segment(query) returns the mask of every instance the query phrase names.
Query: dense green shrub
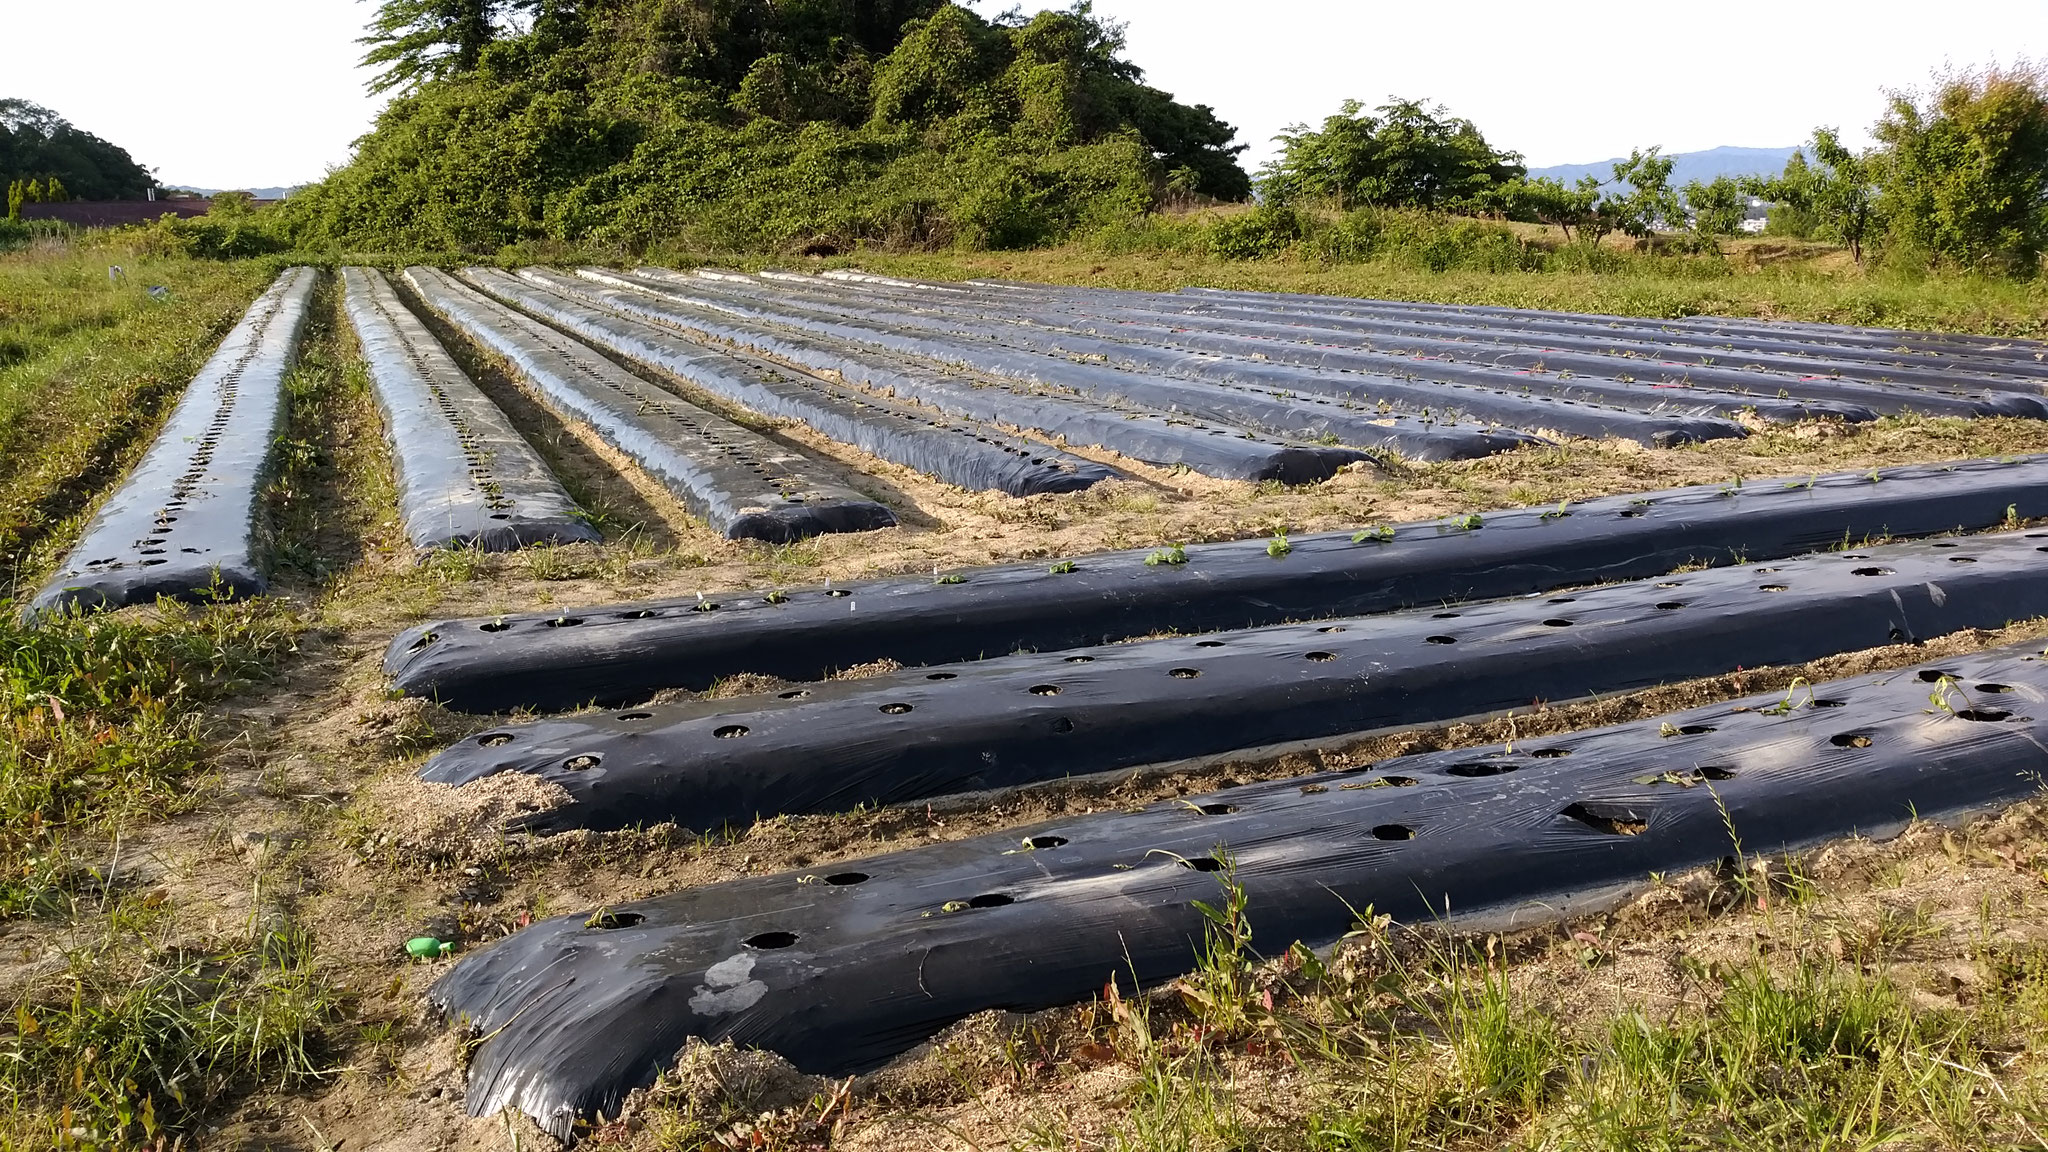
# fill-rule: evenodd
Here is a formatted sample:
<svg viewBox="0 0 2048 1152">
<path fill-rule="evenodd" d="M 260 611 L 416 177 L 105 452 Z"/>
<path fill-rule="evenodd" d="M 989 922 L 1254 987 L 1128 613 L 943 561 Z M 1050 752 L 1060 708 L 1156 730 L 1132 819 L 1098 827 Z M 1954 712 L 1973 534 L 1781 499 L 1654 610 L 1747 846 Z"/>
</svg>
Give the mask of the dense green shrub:
<svg viewBox="0 0 2048 1152">
<path fill-rule="evenodd" d="M 1308 236 L 1316 224 L 1307 213 L 1288 206 L 1267 203 L 1245 213 L 1220 219 L 1208 228 L 1207 248 L 1213 254 L 1226 259 L 1252 259 L 1279 255 Z"/>
<path fill-rule="evenodd" d="M 1352 100 L 1315 130 L 1299 123 L 1281 135 L 1282 153 L 1259 173 L 1262 196 L 1275 202 L 1316 201 L 1343 207 L 1367 205 L 1462 211 L 1484 198 L 1490 190 L 1526 175 L 1519 154 L 1495 150 L 1470 120 L 1446 116 L 1444 107 L 1396 99 L 1366 115 L 1362 103 Z"/>
<path fill-rule="evenodd" d="M 530 30 L 475 47 L 473 11 L 493 8 L 482 0 L 386 3 L 376 25 L 398 95 L 348 165 L 286 202 L 283 221 L 302 244 L 337 248 L 488 251 L 538 240 L 637 251 L 658 243 L 716 250 L 840 250 L 857 245 L 1018 247 L 1047 243 L 1152 209 L 1168 189 L 1232 199 L 1249 192 L 1227 124 L 1142 83 L 1142 73 L 1122 57 L 1121 29 L 1076 9 L 985 19 L 957 5 L 921 0 L 866 5 L 758 0 L 614 0 L 543 7 Z"/>
<path fill-rule="evenodd" d="M 1877 207 L 1891 243 L 1964 267 L 2029 274 L 2039 271 L 2041 255 L 2048 247 L 2048 67 L 2024 64 L 1942 75 L 1924 106 L 1907 93 L 1891 93 L 1890 108 L 1874 129 L 1880 145 L 1872 164 L 1879 193 Z"/>
</svg>

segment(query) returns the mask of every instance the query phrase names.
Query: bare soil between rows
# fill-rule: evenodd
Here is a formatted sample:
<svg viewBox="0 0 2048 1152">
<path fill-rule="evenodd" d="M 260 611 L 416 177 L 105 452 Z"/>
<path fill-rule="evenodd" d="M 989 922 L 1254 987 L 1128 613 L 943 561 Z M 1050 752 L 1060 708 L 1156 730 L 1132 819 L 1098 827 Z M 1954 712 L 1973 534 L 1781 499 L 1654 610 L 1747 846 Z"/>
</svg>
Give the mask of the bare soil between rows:
<svg viewBox="0 0 2048 1152">
<path fill-rule="evenodd" d="M 191 1147 L 366 1150 L 534 1148 L 549 1142 L 522 1119 L 463 1115 L 460 1041 L 422 1010 L 421 991 L 449 962 L 407 961 L 405 940 L 431 934 L 473 949 L 537 919 L 752 874 L 794 868 L 1411 752 L 1476 746 L 1630 720 L 1739 696 L 2048 636 L 2040 621 L 1581 702 L 1540 702 L 1512 717 L 1332 741 L 1304 754 L 1052 784 L 1004 795 L 839 816 L 780 818 L 717 837 L 660 830 L 533 839 L 497 835 L 495 825 L 513 804 L 546 801 L 512 786 L 453 804 L 409 775 L 430 752 L 506 718 L 457 715 L 420 700 L 392 698 L 378 668 L 389 638 L 419 620 L 824 582 L 1126 548 L 1344 528 L 1670 487 L 2048 450 L 2048 426 L 2033 421 L 1888 419 L 1871 425 L 1807 424 L 1673 450 L 1582 440 L 1469 462 L 1352 468 L 1323 484 L 1292 489 L 1179 474 L 1092 452 L 1134 477 L 1076 494 L 1019 498 L 963 491 L 795 428 L 748 422 L 829 461 L 900 515 L 898 528 L 778 546 L 726 541 L 682 515 L 654 483 L 589 438 L 561 426 L 485 356 L 458 348 L 489 391 L 519 419 L 580 501 L 601 512 L 604 544 L 419 560 L 404 544 L 390 500 L 389 465 L 366 394 L 342 386 L 319 446 L 334 459 L 320 490 L 304 494 L 322 528 L 313 549 L 331 562 L 284 573 L 278 587 L 311 621 L 297 652 L 274 680 L 215 709 L 218 771 L 192 812 L 126 831 L 108 857 L 172 908 L 173 930 L 201 936 L 278 911 L 311 928 L 326 974 L 349 992 L 330 1075 L 307 1091 L 250 1096 L 194 1135 Z M 1132 1070 L 1055 1050 L 1022 1075 L 1000 1070 L 1001 1028 L 982 1020 L 945 1059 L 928 1053 L 849 1090 L 829 1124 L 791 1129 L 775 1146 L 875 1147 L 994 1148 L 1020 1138 L 1028 1117 L 1057 1114 L 1079 1142 L 1110 1130 Z M 1658 969 L 1672 949 L 1725 949 L 1756 927 L 1709 910 L 1666 887 L 1592 923 L 1615 963 L 1576 977 L 1547 949 L 1569 929 L 1535 929 L 1520 977 L 1560 998 L 1683 996 Z M 1988 892 L 2038 912 L 2038 882 L 1927 851 L 1926 831 L 1895 845 L 1840 847 L 1843 916 L 1879 898 L 1860 877 L 1884 859 L 1910 875 L 1909 890 L 1956 910 Z M 0 992 L 60 962 L 64 933 L 38 921 L 0 924 Z M 1301 1071 L 1254 1054 L 1237 1059 L 1246 1106 L 1296 1117 Z M 643 1120 L 606 1131 L 607 1146 L 663 1147 L 660 1126 Z M 2039 831 L 2031 807 L 1996 825 L 2014 843 Z M 338 381 L 353 371 L 344 325 L 334 327 Z M 773 686 L 743 677 L 711 692 L 726 697 Z M 980 1069 L 963 1081 L 940 1066 L 949 1059 Z M 1045 1027 L 1074 1032 L 1078 1008 Z"/>
</svg>

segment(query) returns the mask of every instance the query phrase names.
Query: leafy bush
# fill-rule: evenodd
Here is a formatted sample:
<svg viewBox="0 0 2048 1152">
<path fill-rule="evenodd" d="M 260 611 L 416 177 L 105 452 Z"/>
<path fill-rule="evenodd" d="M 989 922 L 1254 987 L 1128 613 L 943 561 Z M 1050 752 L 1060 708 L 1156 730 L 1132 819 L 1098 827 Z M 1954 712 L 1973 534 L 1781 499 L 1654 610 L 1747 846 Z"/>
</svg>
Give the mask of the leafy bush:
<svg viewBox="0 0 2048 1152">
<path fill-rule="evenodd" d="M 1228 124 L 1141 83 L 1142 72 L 1123 59 L 1121 29 L 1077 9 L 985 19 L 957 5 L 920 0 L 871 5 L 800 5 L 738 0 L 680 26 L 662 0 L 545 9 L 529 30 L 475 49 L 472 23 L 459 42 L 408 17 L 420 4 L 392 0 L 375 25 L 404 94 L 393 100 L 350 164 L 282 206 L 291 235 L 314 247 L 486 251 L 541 239 L 637 252 L 661 243 L 713 250 L 837 251 L 865 243 L 927 248 L 958 244 L 999 248 L 1043 244 L 1150 210 L 1169 189 L 1227 198 L 1249 191 Z"/>
<path fill-rule="evenodd" d="M 1519 154 L 1494 150 L 1470 120 L 1445 116 L 1445 108 L 1397 98 L 1366 116 L 1360 101 L 1348 101 L 1317 130 L 1297 124 L 1281 135 L 1282 153 L 1259 173 L 1263 196 L 1277 202 L 1316 200 L 1343 207 L 1366 205 L 1448 210 L 1472 203 L 1493 187 L 1522 177 L 1526 173 Z"/>
<path fill-rule="evenodd" d="M 1208 228 L 1207 247 L 1211 253 L 1225 259 L 1247 260 L 1279 255 L 1309 235 L 1313 222 L 1305 212 L 1283 205 L 1263 204 L 1249 212 L 1220 219 Z"/>
<path fill-rule="evenodd" d="M 2042 252 L 2048 249 L 2048 67 L 2024 64 L 1943 74 L 1923 107 L 1908 93 L 1891 93 L 1889 110 L 1874 130 L 1881 146 L 1873 161 L 1879 193 L 1878 213 L 1888 222 L 1888 240 L 1962 266 L 2027 274 L 2038 271 Z"/>
<path fill-rule="evenodd" d="M 153 223 L 141 226 L 143 249 L 152 255 L 224 260 L 249 258 L 287 251 L 293 246 L 291 241 L 277 229 L 275 216 L 233 213 L 194 218 L 183 218 L 167 213 Z"/>
</svg>

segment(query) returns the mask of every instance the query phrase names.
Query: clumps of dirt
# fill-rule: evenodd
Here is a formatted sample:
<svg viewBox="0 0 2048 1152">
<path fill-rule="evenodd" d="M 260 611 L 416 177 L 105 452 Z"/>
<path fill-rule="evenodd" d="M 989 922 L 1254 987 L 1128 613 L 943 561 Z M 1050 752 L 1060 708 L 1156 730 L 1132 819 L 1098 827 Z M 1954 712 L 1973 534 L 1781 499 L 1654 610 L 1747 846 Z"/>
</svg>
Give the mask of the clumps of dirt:
<svg viewBox="0 0 2048 1152">
<path fill-rule="evenodd" d="M 739 1048 L 728 1039 L 714 1045 L 692 1036 L 672 1069 L 662 1073 L 653 1085 L 628 1095 L 617 1118 L 599 1129 L 599 1138 L 640 1132 L 651 1118 L 658 1118 L 672 1129 L 676 1121 L 699 1137 L 710 1136 L 705 1146 L 752 1147 L 772 1142 L 755 1135 L 790 1134 L 815 1127 L 822 1117 L 810 1115 L 822 1101 L 824 1112 L 844 1103 L 844 1085 L 803 1073 L 773 1051 Z"/>
<path fill-rule="evenodd" d="M 670 1090 L 674 1101 L 694 1103 L 700 1107 L 723 1105 L 733 1109 L 751 1112 L 774 1111 L 801 1103 L 829 1088 L 825 1078 L 803 1074 L 781 1056 L 767 1050 L 738 1048 L 729 1039 L 713 1046 L 693 1037 L 676 1063 Z"/>
<path fill-rule="evenodd" d="M 729 699 L 770 693 L 786 687 L 789 682 L 777 677 L 755 673 L 742 673 L 716 681 L 703 695 L 703 699 Z"/>
<path fill-rule="evenodd" d="M 885 675 L 901 670 L 904 665 L 889 658 L 875 661 L 851 666 L 836 673 L 830 678 L 834 680 L 857 680 Z"/>
<path fill-rule="evenodd" d="M 377 830 L 368 846 L 410 857 L 445 859 L 472 854 L 480 843 L 501 842 L 519 819 L 573 803 L 571 795 L 558 785 L 523 772 L 502 772 L 459 786 L 420 781 L 408 776 L 387 777 L 364 789 L 362 804 L 373 813 Z"/>
<path fill-rule="evenodd" d="M 421 697 L 406 697 L 397 699 L 380 699 L 358 708 L 344 740 L 352 746 L 376 748 L 390 754 L 405 755 L 453 742 L 489 724 L 489 718 L 453 713 L 435 702 Z"/>
</svg>

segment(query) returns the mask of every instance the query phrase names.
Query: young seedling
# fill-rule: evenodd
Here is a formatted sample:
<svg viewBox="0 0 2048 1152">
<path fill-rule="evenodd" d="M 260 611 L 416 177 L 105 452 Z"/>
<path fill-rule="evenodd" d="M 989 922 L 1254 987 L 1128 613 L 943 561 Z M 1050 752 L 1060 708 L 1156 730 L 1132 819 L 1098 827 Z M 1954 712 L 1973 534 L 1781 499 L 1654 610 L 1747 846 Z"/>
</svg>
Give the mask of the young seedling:
<svg viewBox="0 0 2048 1152">
<path fill-rule="evenodd" d="M 1358 544 L 1368 542 L 1384 543 L 1393 541 L 1395 537 L 1395 530 L 1392 526 L 1376 525 L 1369 528 L 1358 531 L 1351 538 L 1351 543 Z"/>
<path fill-rule="evenodd" d="M 1284 532 L 1278 532 L 1269 540 L 1266 551 L 1269 556 L 1275 558 L 1281 558 L 1291 553 L 1292 548 Z"/>
<path fill-rule="evenodd" d="M 1477 512 L 1450 519 L 1443 527 L 1450 530 L 1473 531 L 1482 527 L 1484 523 L 1483 517 Z"/>
<path fill-rule="evenodd" d="M 1068 560 L 1062 560 L 1051 565 L 1048 570 L 1049 574 L 1057 575 L 1064 574 L 1070 574 L 1078 570 L 1075 562 Z"/>
<path fill-rule="evenodd" d="M 1965 712 L 1972 707 L 1969 697 L 1962 691 L 1953 677 L 1943 674 L 1938 678 L 1929 697 L 1930 703 L 1933 707 L 1930 711 L 1939 711 L 1954 716 L 1957 711 L 1948 699 L 1951 693 L 1962 699 Z"/>
<path fill-rule="evenodd" d="M 1568 500 L 1561 500 L 1556 508 L 1540 513 L 1539 520 L 1546 521 L 1568 517 L 1573 514 L 1568 510 Z"/>
<path fill-rule="evenodd" d="M 1803 677 L 1797 677 L 1789 685 L 1785 698 L 1776 704 L 1759 710 L 1760 714 L 1779 715 L 1787 715 L 1802 705 L 1811 706 L 1815 699 L 1810 681 Z M 1803 687 L 1807 695 L 1802 703 L 1798 698 L 1798 694 Z"/>
<path fill-rule="evenodd" d="M 2021 519 L 2017 512 L 2017 504 L 2009 504 L 2005 515 L 2004 526 L 2010 529 L 2020 527 Z"/>
<path fill-rule="evenodd" d="M 1158 566 L 1162 565 L 1177 566 L 1187 563 L 1187 556 L 1183 547 L 1177 543 L 1150 553 L 1143 562 L 1148 566 Z"/>
<path fill-rule="evenodd" d="M 769 591 L 764 598 L 766 603 L 773 604 L 780 604 L 785 603 L 788 599 L 787 593 L 779 589 Z"/>
</svg>

